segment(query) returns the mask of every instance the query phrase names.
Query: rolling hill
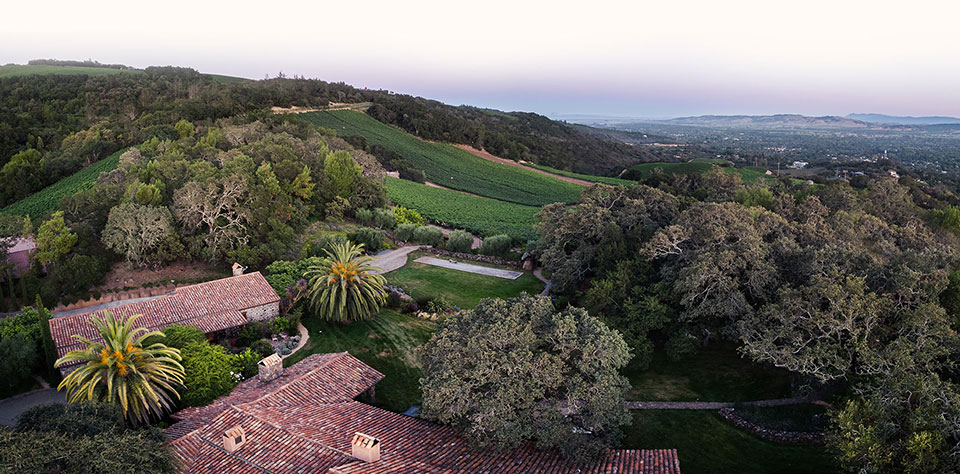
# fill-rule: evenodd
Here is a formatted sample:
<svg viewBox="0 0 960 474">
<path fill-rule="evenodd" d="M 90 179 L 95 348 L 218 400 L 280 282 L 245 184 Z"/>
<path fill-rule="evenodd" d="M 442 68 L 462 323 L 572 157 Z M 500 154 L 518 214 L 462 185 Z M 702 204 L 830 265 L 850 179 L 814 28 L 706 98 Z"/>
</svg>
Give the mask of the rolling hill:
<svg viewBox="0 0 960 474">
<path fill-rule="evenodd" d="M 909 116 L 894 116 L 882 114 L 866 113 L 854 113 L 846 115 L 846 118 L 871 123 L 891 125 L 923 125 L 960 124 L 960 118 L 944 116 L 921 116 L 917 117 Z"/>
<path fill-rule="evenodd" d="M 834 129 L 838 128 L 853 129 L 870 128 L 870 123 L 838 116 L 826 116 L 814 117 L 795 114 L 778 114 L 776 115 L 710 115 L 675 118 L 656 122 L 665 124 L 728 128 L 784 129 Z"/>
<path fill-rule="evenodd" d="M 299 116 L 314 124 L 335 130 L 340 136 L 360 135 L 369 143 L 383 146 L 402 157 L 426 174 L 428 180 L 446 187 L 508 202 L 531 206 L 540 206 L 556 202 L 574 203 L 584 187 L 533 171 L 491 162 L 448 144 L 429 142 L 417 138 L 400 129 L 380 122 L 364 113 L 348 110 L 336 110 L 304 113 Z"/>
</svg>

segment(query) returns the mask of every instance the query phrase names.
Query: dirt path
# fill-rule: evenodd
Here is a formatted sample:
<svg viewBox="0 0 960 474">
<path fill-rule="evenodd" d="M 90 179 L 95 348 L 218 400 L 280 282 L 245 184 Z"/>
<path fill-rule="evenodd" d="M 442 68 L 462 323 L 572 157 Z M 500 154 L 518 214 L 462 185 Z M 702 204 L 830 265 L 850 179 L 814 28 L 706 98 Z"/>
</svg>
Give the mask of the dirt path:
<svg viewBox="0 0 960 474">
<path fill-rule="evenodd" d="M 534 276 L 543 282 L 545 286 L 540 295 L 546 296 L 550 294 L 549 293 L 551 288 L 551 281 L 547 279 L 543 276 L 541 267 L 536 267 L 533 271 Z"/>
<path fill-rule="evenodd" d="M 626 401 L 627 409 L 648 410 L 717 410 L 725 408 L 734 408 L 738 406 L 746 406 L 767 407 L 815 403 L 819 404 L 823 402 L 810 397 L 798 397 L 794 398 L 789 398 L 765 400 L 742 402 L 681 402 L 659 401 Z"/>
<path fill-rule="evenodd" d="M 448 187 L 429 181 L 424 181 L 424 185 L 435 188 L 448 190 L 476 197 L 485 197 L 479 195 L 464 191 L 455 189 Z M 488 198 L 491 199 L 493 198 Z"/>
<path fill-rule="evenodd" d="M 273 114 L 296 114 L 320 111 L 343 110 L 351 110 L 364 111 L 372 105 L 371 101 L 361 103 L 331 103 L 325 107 L 307 108 L 303 107 L 293 106 L 286 108 L 276 106 L 270 107 Z"/>
<path fill-rule="evenodd" d="M 461 149 L 481 158 L 498 163 L 525 169 L 539 173 L 572 183 L 584 186 L 594 186 L 596 183 L 570 177 L 559 175 L 535 168 L 525 166 L 512 160 L 502 158 L 494 155 L 484 150 L 480 150 L 465 144 L 452 144 L 453 146 Z"/>
</svg>

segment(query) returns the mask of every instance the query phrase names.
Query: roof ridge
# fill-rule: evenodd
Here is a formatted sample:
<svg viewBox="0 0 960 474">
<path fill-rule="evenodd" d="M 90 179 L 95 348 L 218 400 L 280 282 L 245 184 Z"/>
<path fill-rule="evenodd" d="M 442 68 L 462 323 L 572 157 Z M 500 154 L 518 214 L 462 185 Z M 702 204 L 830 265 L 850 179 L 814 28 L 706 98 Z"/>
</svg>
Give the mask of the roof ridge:
<svg viewBox="0 0 960 474">
<path fill-rule="evenodd" d="M 345 355 L 350 355 L 345 350 L 344 352 L 334 353 L 335 357 L 331 357 L 322 364 L 304 373 L 271 391 L 253 400 L 239 404 L 240 405 L 246 405 L 258 402 L 280 391 L 297 382 L 305 377 L 325 368 L 333 362 L 340 359 Z M 233 403 L 228 406 L 234 407 Z M 298 362 L 299 364 L 302 360 Z"/>
</svg>

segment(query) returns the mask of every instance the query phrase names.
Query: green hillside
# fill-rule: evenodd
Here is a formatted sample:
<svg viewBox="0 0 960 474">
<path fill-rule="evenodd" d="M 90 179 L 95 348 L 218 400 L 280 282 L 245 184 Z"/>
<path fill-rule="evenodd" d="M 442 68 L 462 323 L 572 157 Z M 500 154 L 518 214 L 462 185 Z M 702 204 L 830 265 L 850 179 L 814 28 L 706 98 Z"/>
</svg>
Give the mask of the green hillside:
<svg viewBox="0 0 960 474">
<path fill-rule="evenodd" d="M 119 164 L 119 157 L 126 149 L 117 152 L 41 190 L 4 208 L 0 209 L 0 213 L 12 215 L 28 216 L 34 219 L 40 218 L 45 214 L 56 210 L 60 202 L 64 197 L 73 195 L 80 191 L 91 188 L 96 182 L 100 173 L 115 170 Z"/>
<path fill-rule="evenodd" d="M 659 169 L 668 174 L 702 174 L 711 170 L 713 166 L 725 162 L 725 160 L 713 159 L 699 159 L 688 162 L 677 163 L 659 162 L 644 163 L 632 166 L 630 169 L 640 179 L 645 179 L 653 173 L 655 169 Z M 757 167 L 748 167 L 740 168 L 729 166 L 720 168 L 724 170 L 723 171 L 740 175 L 743 183 L 753 183 L 761 180 L 766 181 L 774 178 L 765 174 L 765 169 Z"/>
<path fill-rule="evenodd" d="M 576 173 L 556 169 L 546 166 L 531 163 L 527 163 L 524 165 L 562 176 L 574 178 L 592 182 L 601 183 L 611 185 L 618 185 L 629 186 L 637 184 L 636 181 L 629 180 L 613 177 L 596 176 Z"/>
<path fill-rule="evenodd" d="M 389 199 L 396 204 L 417 210 L 425 217 L 441 225 L 456 228 L 461 228 L 482 236 L 503 233 L 516 237 L 527 239 L 535 237 L 533 226 L 535 222 L 535 215 L 541 208 L 510 203 L 482 197 L 468 195 L 460 192 L 428 186 L 411 181 L 388 177 L 385 181 Z"/>
<path fill-rule="evenodd" d="M 301 113 L 303 118 L 317 125 L 336 130 L 340 136 L 358 135 L 364 137 L 368 143 L 381 145 L 403 157 L 415 167 L 424 171 L 428 180 L 443 186 L 509 202 L 526 205 L 539 206 L 555 202 L 575 203 L 584 187 L 533 171 L 492 162 L 447 144 L 423 141 L 395 127 L 384 124 L 363 113 L 348 110 Z"/>
<path fill-rule="evenodd" d="M 99 67 L 68 66 L 46 65 L 25 65 L 9 64 L 0 66 L 0 78 L 9 77 L 39 74 L 50 74 L 69 75 L 69 74 L 98 76 L 128 73 L 137 74 L 142 74 L 143 70 L 129 69 L 125 70 Z"/>
</svg>

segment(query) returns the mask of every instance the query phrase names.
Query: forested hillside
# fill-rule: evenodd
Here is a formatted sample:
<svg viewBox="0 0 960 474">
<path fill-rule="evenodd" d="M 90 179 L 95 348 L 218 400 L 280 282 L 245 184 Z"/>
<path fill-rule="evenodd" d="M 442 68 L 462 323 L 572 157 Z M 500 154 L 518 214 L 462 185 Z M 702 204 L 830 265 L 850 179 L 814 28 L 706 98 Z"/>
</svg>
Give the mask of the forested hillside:
<svg viewBox="0 0 960 474">
<path fill-rule="evenodd" d="M 89 75 L 81 74 L 37 74 L 0 77 L 0 182 L 9 183 L 0 190 L 0 205 L 10 204 L 124 147 L 134 145 L 153 138 L 170 139 L 178 136 L 174 125 L 182 119 L 206 126 L 218 119 L 248 113 L 267 115 L 271 106 L 323 107 L 331 103 L 374 103 L 367 112 L 379 121 L 397 126 L 424 139 L 467 144 L 510 159 L 529 161 L 559 169 L 598 174 L 614 174 L 633 164 L 657 158 L 648 150 L 590 136 L 562 123 L 531 113 L 504 113 L 462 106 L 455 107 L 429 100 L 382 91 L 361 90 L 345 84 L 314 80 L 281 78 L 259 81 L 227 81 L 186 68 L 150 67 L 132 74 Z"/>
</svg>

